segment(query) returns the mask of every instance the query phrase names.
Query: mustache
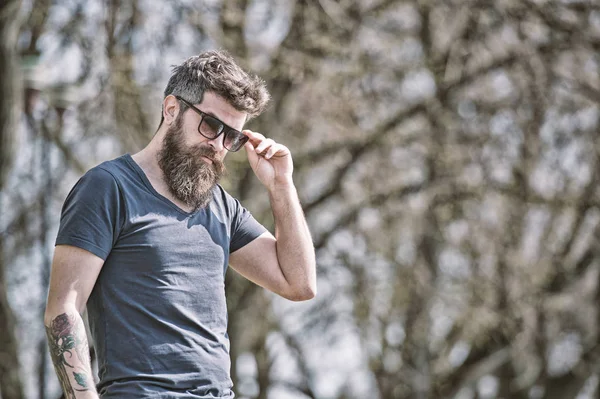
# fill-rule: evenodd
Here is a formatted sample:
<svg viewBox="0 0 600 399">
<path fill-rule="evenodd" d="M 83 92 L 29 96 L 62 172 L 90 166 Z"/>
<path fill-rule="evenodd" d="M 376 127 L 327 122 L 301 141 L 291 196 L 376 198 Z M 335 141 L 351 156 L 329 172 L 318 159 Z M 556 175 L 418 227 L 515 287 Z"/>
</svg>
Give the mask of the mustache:
<svg viewBox="0 0 600 399">
<path fill-rule="evenodd" d="M 222 172 L 224 168 L 224 163 L 217 157 L 217 153 L 212 147 L 206 146 L 197 145 L 197 146 L 191 148 L 189 155 L 194 159 L 198 161 L 202 155 L 212 161 L 212 165 L 209 165 L 217 172 Z"/>
<path fill-rule="evenodd" d="M 194 156 L 196 158 L 202 156 L 204 156 L 214 161 L 217 160 L 216 157 L 216 151 L 210 147 L 206 146 L 197 145 L 191 148 L 190 149 L 190 155 Z"/>
</svg>

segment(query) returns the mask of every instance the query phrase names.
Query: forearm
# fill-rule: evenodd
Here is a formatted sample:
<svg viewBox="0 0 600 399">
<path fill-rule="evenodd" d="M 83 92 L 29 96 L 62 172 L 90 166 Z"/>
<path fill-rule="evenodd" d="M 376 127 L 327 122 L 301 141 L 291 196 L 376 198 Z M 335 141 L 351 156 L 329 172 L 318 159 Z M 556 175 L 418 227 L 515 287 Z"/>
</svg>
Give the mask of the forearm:
<svg viewBox="0 0 600 399">
<path fill-rule="evenodd" d="M 280 267 L 291 289 L 295 292 L 298 299 L 310 299 L 316 295 L 316 267 L 314 247 L 308 226 L 305 219 L 293 182 L 289 181 L 277 185 L 269 192 L 271 205 L 275 223 L 275 231 L 277 254 Z"/>
<path fill-rule="evenodd" d="M 52 360 L 66 399 L 84 399 L 98 398 L 91 369 L 91 362 L 89 354 L 89 347 L 84 325 L 81 316 L 74 307 L 65 307 L 53 313 L 46 313 L 45 320 L 47 337 Z"/>
</svg>

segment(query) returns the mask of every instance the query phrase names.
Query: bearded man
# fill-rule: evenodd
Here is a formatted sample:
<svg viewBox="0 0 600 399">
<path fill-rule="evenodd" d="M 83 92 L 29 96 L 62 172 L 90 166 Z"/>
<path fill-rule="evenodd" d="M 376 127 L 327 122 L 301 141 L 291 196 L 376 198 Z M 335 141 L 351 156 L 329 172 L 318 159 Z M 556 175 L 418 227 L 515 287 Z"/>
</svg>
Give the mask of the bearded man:
<svg viewBox="0 0 600 399">
<path fill-rule="evenodd" d="M 242 129 L 245 123 L 263 111 L 269 99 L 264 81 L 243 71 L 228 54 L 222 51 L 209 51 L 190 58 L 175 68 L 164 92 L 161 123 L 154 137 L 142 151 L 105 162 L 88 171 L 71 190 L 63 206 L 52 267 L 50 287 L 44 320 L 53 362 L 66 398 L 233 398 L 230 364 L 224 279 L 228 265 L 247 279 L 285 298 L 296 301 L 311 299 L 316 295 L 316 272 L 314 248 L 292 178 L 293 163 L 289 149 L 258 133 Z M 275 235 L 271 234 L 235 199 L 218 184 L 225 171 L 223 161 L 228 151 L 237 151 L 243 147 L 255 174 L 268 192 L 275 223 Z M 86 308 L 98 358 L 99 384 L 94 386 L 87 339 L 81 315 Z"/>
</svg>

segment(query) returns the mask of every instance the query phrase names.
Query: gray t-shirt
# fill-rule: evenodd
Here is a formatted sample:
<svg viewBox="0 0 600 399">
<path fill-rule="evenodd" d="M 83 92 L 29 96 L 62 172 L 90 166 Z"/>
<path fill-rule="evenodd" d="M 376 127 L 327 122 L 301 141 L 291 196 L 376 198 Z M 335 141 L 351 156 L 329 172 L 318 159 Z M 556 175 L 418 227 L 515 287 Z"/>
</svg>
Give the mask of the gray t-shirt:
<svg viewBox="0 0 600 399">
<path fill-rule="evenodd" d="M 135 161 L 127 154 L 114 160 L 105 162 L 87 172 L 72 189 L 63 207 L 56 245 L 65 244 L 78 246 L 106 260 L 87 303 L 91 332 L 96 346 L 100 381 L 98 388 L 102 398 L 233 398 L 230 364 L 224 279 L 230 253 L 244 246 L 266 231 L 237 200 L 233 198 L 219 185 L 215 187 L 210 205 L 194 213 L 185 212 L 156 191 Z"/>
</svg>

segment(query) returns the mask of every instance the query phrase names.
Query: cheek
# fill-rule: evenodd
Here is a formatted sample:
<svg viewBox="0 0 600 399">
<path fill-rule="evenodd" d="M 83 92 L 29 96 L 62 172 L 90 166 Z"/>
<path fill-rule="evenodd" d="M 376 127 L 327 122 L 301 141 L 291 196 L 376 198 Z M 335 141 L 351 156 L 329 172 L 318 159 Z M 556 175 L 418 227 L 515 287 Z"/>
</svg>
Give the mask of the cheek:
<svg viewBox="0 0 600 399">
<path fill-rule="evenodd" d="M 196 145 L 206 140 L 197 130 L 197 124 L 191 123 L 187 123 L 182 126 L 181 135 L 186 146 L 191 146 Z"/>
</svg>

